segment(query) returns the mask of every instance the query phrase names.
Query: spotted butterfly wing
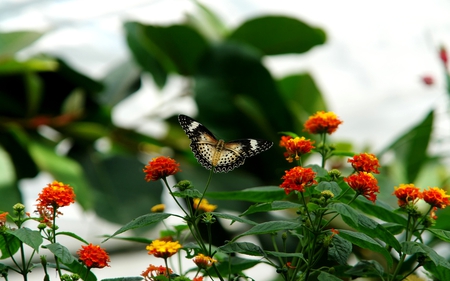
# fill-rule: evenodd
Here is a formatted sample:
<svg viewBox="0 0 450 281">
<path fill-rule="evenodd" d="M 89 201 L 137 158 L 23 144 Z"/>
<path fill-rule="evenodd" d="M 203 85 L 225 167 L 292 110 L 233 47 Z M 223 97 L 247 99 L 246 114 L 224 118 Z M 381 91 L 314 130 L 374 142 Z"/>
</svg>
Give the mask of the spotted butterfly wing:
<svg viewBox="0 0 450 281">
<path fill-rule="evenodd" d="M 185 115 L 179 115 L 178 119 L 181 126 L 191 141 L 190 146 L 199 163 L 204 167 L 209 170 L 213 168 L 215 172 L 228 172 L 240 166 L 244 163 L 246 158 L 250 157 L 269 149 L 273 145 L 272 141 L 253 139 L 242 139 L 225 142 L 216 138 L 213 133 L 208 130 L 205 126 L 193 119 Z"/>
</svg>

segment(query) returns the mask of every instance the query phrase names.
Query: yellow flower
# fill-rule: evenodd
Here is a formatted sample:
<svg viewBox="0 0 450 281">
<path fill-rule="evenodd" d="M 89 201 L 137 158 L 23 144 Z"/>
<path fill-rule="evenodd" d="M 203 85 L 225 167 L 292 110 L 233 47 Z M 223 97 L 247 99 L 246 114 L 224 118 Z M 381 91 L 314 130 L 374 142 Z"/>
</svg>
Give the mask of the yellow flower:
<svg viewBox="0 0 450 281">
<path fill-rule="evenodd" d="M 193 201 L 193 205 L 195 209 L 199 209 L 204 211 L 207 212 L 213 212 L 217 207 L 217 205 L 213 205 L 208 203 L 207 199 L 203 198 L 201 202 L 200 203 L 200 198 L 194 198 Z"/>
<path fill-rule="evenodd" d="M 163 204 L 158 204 L 156 205 L 151 208 L 151 212 L 155 213 L 159 213 L 164 212 L 165 208 L 165 205 Z"/>
<path fill-rule="evenodd" d="M 203 269 L 207 269 L 217 262 L 218 261 L 208 256 L 206 256 L 202 254 L 198 254 L 195 258 L 194 256 L 193 262 L 200 268 Z"/>
<path fill-rule="evenodd" d="M 175 254 L 182 247 L 179 243 L 178 241 L 172 242 L 173 241 L 153 240 L 152 243 L 147 246 L 146 249 L 147 250 L 149 255 L 153 255 L 156 257 L 167 258 Z"/>
</svg>

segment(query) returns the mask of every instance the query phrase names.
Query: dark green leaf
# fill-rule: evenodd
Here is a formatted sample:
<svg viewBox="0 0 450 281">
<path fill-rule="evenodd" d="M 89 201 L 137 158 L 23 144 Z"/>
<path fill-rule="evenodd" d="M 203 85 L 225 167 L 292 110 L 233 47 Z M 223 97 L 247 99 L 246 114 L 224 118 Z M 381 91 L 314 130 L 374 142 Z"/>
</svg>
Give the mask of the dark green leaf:
<svg viewBox="0 0 450 281">
<path fill-rule="evenodd" d="M 433 278 L 436 278 L 433 280 L 450 280 L 450 269 L 447 264 L 447 266 L 437 266 L 435 263 L 431 262 L 425 262 L 425 264 L 423 266 L 426 270 L 432 274 Z"/>
<path fill-rule="evenodd" d="M 139 281 L 144 279 L 141 277 L 120 277 L 118 278 L 111 278 L 103 279 L 100 281 Z"/>
<path fill-rule="evenodd" d="M 102 237 L 115 239 L 120 240 L 135 242 L 146 244 L 150 244 L 152 241 L 152 239 L 145 238 L 141 237 L 114 237 L 106 235 L 103 235 Z"/>
<path fill-rule="evenodd" d="M 332 238 L 330 246 L 328 250 L 328 254 L 329 260 L 333 260 L 340 264 L 341 265 L 346 265 L 348 261 L 348 259 L 352 251 L 352 244 L 348 241 L 338 235 L 336 235 Z"/>
<path fill-rule="evenodd" d="M 382 246 L 377 242 L 365 234 L 364 233 L 356 232 L 345 230 L 339 230 L 339 236 L 360 247 L 366 249 L 377 252 L 383 255 L 387 262 L 389 266 L 392 266 L 393 262 L 392 258 L 389 252 Z"/>
<path fill-rule="evenodd" d="M 376 201 L 375 205 L 371 202 L 367 202 L 367 200 L 360 200 L 356 199 L 352 204 L 355 208 L 360 210 L 366 214 L 373 216 L 383 221 L 395 223 L 404 226 L 406 226 L 407 221 L 406 218 L 394 212 L 394 209 L 390 206 L 386 204 L 381 201 Z"/>
<path fill-rule="evenodd" d="M 212 212 L 212 213 L 215 217 L 230 220 L 232 220 L 232 224 L 235 221 L 252 225 L 257 225 L 257 223 L 253 221 L 237 216 L 225 213 Z"/>
<path fill-rule="evenodd" d="M 132 229 L 140 228 L 148 226 L 162 221 L 170 216 L 171 216 L 171 214 L 163 213 L 150 213 L 152 214 L 147 214 L 139 217 L 133 220 L 122 227 L 118 230 L 111 236 L 103 241 L 104 242 L 117 235 Z"/>
<path fill-rule="evenodd" d="M 219 251 L 228 254 L 238 253 L 247 255 L 256 256 L 265 256 L 265 254 L 263 250 L 258 246 L 252 243 L 248 242 L 230 242 L 218 248 Z"/>
<path fill-rule="evenodd" d="M 341 281 L 343 280 L 333 275 L 323 271 L 322 270 L 318 276 L 318 280 L 321 281 Z"/>
<path fill-rule="evenodd" d="M 340 194 L 342 190 L 341 189 L 337 183 L 333 181 L 332 182 L 322 181 L 314 188 L 317 190 L 322 192 L 327 190 L 332 192 L 334 196 L 336 196 Z"/>
<path fill-rule="evenodd" d="M 239 200 L 253 202 L 269 202 L 284 199 L 286 195 L 283 189 L 278 186 L 265 186 L 261 187 L 256 187 L 245 189 L 240 191 L 226 192 L 207 192 L 206 197 L 215 199 L 230 200 Z"/>
<path fill-rule="evenodd" d="M 267 212 L 277 210 L 282 210 L 294 208 L 298 208 L 303 205 L 300 204 L 288 201 L 272 201 L 274 202 L 264 203 L 258 203 L 251 206 L 241 215 L 247 215 L 260 212 Z"/>
<path fill-rule="evenodd" d="M 56 235 L 63 235 L 71 237 L 75 239 L 84 243 L 85 244 L 89 244 L 88 242 L 76 234 L 71 232 L 57 232 Z"/>
<path fill-rule="evenodd" d="M 254 226 L 249 230 L 233 238 L 233 242 L 234 241 L 241 237 L 251 235 L 258 235 L 262 234 L 275 233 L 279 231 L 283 231 L 296 229 L 300 227 L 301 227 L 302 224 L 296 222 L 282 221 L 268 221 L 270 222 L 265 222 L 258 224 Z"/>
<path fill-rule="evenodd" d="M 412 255 L 420 253 L 425 255 L 437 266 L 441 266 L 450 269 L 450 263 L 444 258 L 438 254 L 431 248 L 424 244 L 416 242 L 408 241 L 402 243 L 402 250 L 405 254 Z"/>
<path fill-rule="evenodd" d="M 303 258 L 303 254 L 301 253 L 287 253 L 281 252 L 269 251 L 265 251 L 266 255 L 278 258 L 292 258 L 296 257 L 299 258 Z"/>
<path fill-rule="evenodd" d="M 4 235 L 0 235 L 0 248 L 1 254 L 0 259 L 4 259 L 8 258 L 12 255 L 13 255 L 19 250 L 20 246 L 20 241 L 17 237 L 6 232 Z"/>
<path fill-rule="evenodd" d="M 173 192 L 173 195 L 177 197 L 188 198 L 200 198 L 202 197 L 202 193 L 196 189 L 188 189 L 181 191 L 177 191 Z"/>
<path fill-rule="evenodd" d="M 427 154 L 429 141 L 431 136 L 434 117 L 433 119 L 434 111 L 431 111 L 422 122 L 400 137 L 379 155 L 381 158 L 381 154 L 389 150 L 393 150 L 395 152 L 396 160 L 405 165 L 406 173 L 406 182 L 414 182 L 420 170 L 428 158 Z"/>
<path fill-rule="evenodd" d="M 61 260 L 61 262 L 65 264 L 65 265 L 70 264 L 76 260 L 75 258 L 66 247 L 58 243 L 52 243 L 54 244 L 45 245 L 44 248 L 46 248 L 50 250 L 53 254 Z"/>
<path fill-rule="evenodd" d="M 450 242 L 450 231 L 439 229 L 435 229 L 429 228 L 428 231 L 432 233 L 440 239 L 446 242 Z"/>
<path fill-rule="evenodd" d="M 325 32 L 321 29 L 311 27 L 297 19 L 280 16 L 265 16 L 250 20 L 244 23 L 233 32 L 229 37 L 230 40 L 235 40 L 244 42 L 260 50 L 267 55 L 272 55 L 292 53 L 303 53 L 318 45 L 325 43 L 326 37 Z"/>
<path fill-rule="evenodd" d="M 29 229 L 29 228 L 24 227 L 14 230 L 8 229 L 8 233 L 17 237 L 18 239 L 32 248 L 37 252 L 39 252 L 39 248 L 42 243 L 43 243 L 43 239 L 39 231 Z"/>
<path fill-rule="evenodd" d="M 353 267 L 345 272 L 345 273 L 350 275 L 353 276 L 368 277 L 383 276 L 384 272 L 383 268 L 378 262 L 374 260 L 369 260 L 371 261 L 360 261 Z"/>
<path fill-rule="evenodd" d="M 256 265 L 260 263 L 260 261 L 258 260 L 254 260 L 246 259 L 234 256 L 229 258 L 231 259 L 229 260 L 222 261 L 217 265 L 217 269 L 221 272 L 222 276 L 227 276 L 230 274 L 236 274 L 241 272 L 244 270 L 251 268 Z M 215 276 L 214 270 L 210 269 L 209 272 L 212 276 Z"/>
<path fill-rule="evenodd" d="M 378 238 L 385 242 L 386 244 L 392 246 L 399 253 L 401 247 L 397 239 L 388 231 L 381 225 L 368 217 L 358 212 L 346 204 L 340 203 L 330 204 L 328 208 L 335 210 L 340 214 L 342 218 L 348 225 L 365 234 L 373 238 Z"/>
</svg>

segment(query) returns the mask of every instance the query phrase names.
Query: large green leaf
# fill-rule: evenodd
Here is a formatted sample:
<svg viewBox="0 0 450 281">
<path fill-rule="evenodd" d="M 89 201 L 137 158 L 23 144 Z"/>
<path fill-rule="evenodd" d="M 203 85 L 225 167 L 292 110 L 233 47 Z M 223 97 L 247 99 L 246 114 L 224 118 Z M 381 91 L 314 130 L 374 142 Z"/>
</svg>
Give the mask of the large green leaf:
<svg viewBox="0 0 450 281">
<path fill-rule="evenodd" d="M 420 170 L 426 161 L 428 160 L 427 151 L 432 131 L 433 122 L 434 118 L 433 117 L 434 111 L 431 111 L 419 124 L 401 136 L 380 154 L 380 155 L 384 152 L 391 150 L 395 152 L 397 161 L 405 165 L 407 182 L 414 182 Z"/>
<path fill-rule="evenodd" d="M 352 244 L 347 240 L 337 235 L 336 235 L 332 238 L 328 252 L 329 260 L 334 260 L 341 265 L 346 265 L 348 261 L 348 259 L 352 251 Z"/>
<path fill-rule="evenodd" d="M 258 203 L 253 205 L 248 208 L 242 215 L 247 215 L 260 212 L 267 212 L 277 210 L 283 210 L 287 209 L 298 208 L 297 209 L 303 205 L 296 203 L 288 201 L 272 201 L 274 202 L 270 202 Z"/>
<path fill-rule="evenodd" d="M 233 241 L 236 240 L 241 237 L 251 235 L 258 235 L 271 233 L 275 233 L 279 231 L 283 231 L 292 230 L 299 228 L 302 224 L 297 222 L 283 221 L 270 221 L 268 222 L 264 222 L 254 226 L 252 228 L 245 232 L 240 234 L 233 238 Z"/>
<path fill-rule="evenodd" d="M 39 231 L 30 229 L 25 227 L 14 230 L 8 230 L 8 233 L 18 238 L 18 239 L 32 248 L 37 252 L 39 252 L 39 248 L 43 241 L 43 239 Z"/>
<path fill-rule="evenodd" d="M 240 200 L 252 202 L 271 202 L 275 200 L 280 200 L 286 197 L 284 190 L 277 186 L 265 186 L 261 187 L 256 187 L 244 189 L 240 191 L 220 192 L 207 192 L 206 197 L 215 199 L 226 200 Z"/>
<path fill-rule="evenodd" d="M 399 214 L 394 212 L 394 209 L 390 206 L 386 204 L 381 201 L 376 201 L 376 203 L 368 202 L 362 199 L 363 200 L 355 200 L 351 205 L 360 210 L 364 213 L 371 216 L 375 217 L 380 220 L 387 222 L 395 223 L 404 226 L 407 224 L 407 219 Z"/>
<path fill-rule="evenodd" d="M 433 249 L 426 245 L 421 243 L 409 241 L 402 243 L 402 250 L 405 254 L 410 255 L 412 255 L 420 253 L 425 255 L 437 266 L 441 266 L 447 268 L 447 270 L 450 270 L 450 263 L 444 258 L 437 253 Z"/>
<path fill-rule="evenodd" d="M 15 236 L 7 232 L 3 235 L 0 235 L 0 250 L 1 254 L 0 259 L 5 259 L 10 257 L 10 256 L 15 254 L 19 249 L 21 244 L 20 245 L 20 240 Z"/>
<path fill-rule="evenodd" d="M 265 254 L 261 247 L 249 242 L 230 242 L 218 248 L 219 251 L 224 253 L 227 254 L 233 254 L 237 253 L 254 256 L 265 256 Z"/>
<path fill-rule="evenodd" d="M 0 33 L 0 65 L 4 59 L 8 57 L 14 56 L 17 52 L 26 47 L 30 45 L 43 35 L 41 33 L 33 31 L 15 31 L 17 32 Z"/>
<path fill-rule="evenodd" d="M 262 51 L 266 55 L 274 55 L 292 53 L 303 53 L 309 50 L 316 45 L 324 44 L 326 39 L 325 32 L 321 29 L 317 28 L 313 28 L 298 19 L 281 16 L 264 16 L 258 18 L 252 19 L 245 22 L 232 33 L 229 37 L 230 40 L 242 41 L 255 47 Z"/>
</svg>

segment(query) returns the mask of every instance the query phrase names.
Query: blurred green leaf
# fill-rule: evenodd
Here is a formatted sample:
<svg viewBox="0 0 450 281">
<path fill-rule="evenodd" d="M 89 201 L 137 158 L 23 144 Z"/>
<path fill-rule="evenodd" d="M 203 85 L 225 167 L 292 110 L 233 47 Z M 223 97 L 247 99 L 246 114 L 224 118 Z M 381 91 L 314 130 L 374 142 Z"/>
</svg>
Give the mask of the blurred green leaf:
<svg viewBox="0 0 450 281">
<path fill-rule="evenodd" d="M 21 244 L 20 245 L 20 240 L 15 236 L 7 232 L 3 235 L 0 235 L 0 250 L 1 254 L 0 259 L 5 259 L 10 257 L 10 256 L 15 254 L 19 249 Z"/>
<path fill-rule="evenodd" d="M 286 197 L 284 190 L 277 186 L 266 186 L 262 187 L 256 187 L 244 189 L 240 191 L 222 192 L 207 192 L 206 197 L 211 198 L 223 200 L 240 200 L 252 202 L 270 202 L 283 199 Z"/>
<path fill-rule="evenodd" d="M 254 256 L 265 256 L 265 254 L 263 250 L 258 246 L 252 243 L 248 242 L 230 242 L 218 248 L 218 251 L 222 252 L 226 254 L 232 254 L 237 253 Z"/>
<path fill-rule="evenodd" d="M 260 261 L 256 259 L 247 259 L 235 256 L 231 256 L 229 259 L 221 261 L 220 262 L 216 267 L 219 272 L 220 272 L 222 276 L 228 276 L 231 274 L 236 274 L 240 273 L 244 270 L 251 268 L 256 265 L 260 263 Z M 214 271 L 215 270 L 209 269 L 208 274 L 212 276 L 216 276 L 216 275 Z"/>
<path fill-rule="evenodd" d="M 342 279 L 335 276 L 324 271 L 321 271 L 319 275 L 318 276 L 318 281 L 341 281 Z"/>
<path fill-rule="evenodd" d="M 297 222 L 283 221 L 270 221 L 268 222 L 264 222 L 254 226 L 249 230 L 242 233 L 233 238 L 233 242 L 234 241 L 241 237 L 251 235 L 256 235 L 272 233 L 276 232 L 281 231 L 291 230 L 299 228 L 301 224 Z"/>
<path fill-rule="evenodd" d="M 17 52 L 26 47 L 30 45 L 42 36 L 42 33 L 37 32 L 33 31 L 15 31 L 17 32 L 0 33 L 0 64 L 5 58 L 14 56 Z"/>
<path fill-rule="evenodd" d="M 75 239 L 82 242 L 87 245 L 88 244 L 89 244 L 88 242 L 81 237 L 74 233 L 70 232 L 57 232 L 56 235 L 62 235 L 74 238 Z"/>
<path fill-rule="evenodd" d="M 281 16 L 265 16 L 253 19 L 245 22 L 230 35 L 228 39 L 244 42 L 255 47 L 260 50 L 266 55 L 274 55 L 292 53 L 303 53 L 309 50 L 316 45 L 324 44 L 326 40 L 325 32 L 321 29 L 317 28 L 312 28 L 298 19 Z"/>
<path fill-rule="evenodd" d="M 294 208 L 298 208 L 302 206 L 301 204 L 296 203 L 288 201 L 272 201 L 274 202 L 270 202 L 258 203 L 253 205 L 248 208 L 242 215 L 247 215 L 260 212 L 267 212 L 277 210 L 282 210 Z"/>
<path fill-rule="evenodd" d="M 405 166 L 407 182 L 414 182 L 417 177 L 420 170 L 424 164 L 428 161 L 427 151 L 431 136 L 432 131 L 434 111 L 431 111 L 419 124 L 401 136 L 388 147 L 378 154 L 380 158 L 383 153 L 391 150 L 394 151 L 397 160 Z"/>
<path fill-rule="evenodd" d="M 42 71 L 56 71 L 58 68 L 58 63 L 55 59 L 42 57 L 43 58 L 31 58 L 27 60 L 23 61 L 18 61 L 14 59 L 10 59 L 0 62 L 0 75 L 6 75 L 26 73 Z"/>
<path fill-rule="evenodd" d="M 21 202 L 23 202 L 21 196 L 17 183 L 13 163 L 10 155 L 7 154 L 6 150 L 2 147 L 0 141 L 0 167 L 2 167 L 2 172 L 0 178 L 0 192 L 1 196 L 0 205 L 0 211 L 11 211 L 14 204 Z"/>
<path fill-rule="evenodd" d="M 231 224 L 235 222 L 236 221 L 243 223 L 245 223 L 251 225 L 257 225 L 257 223 L 247 219 L 237 216 L 226 213 L 212 212 L 212 213 L 215 217 L 225 219 L 233 221 L 231 223 Z"/>
<path fill-rule="evenodd" d="M 198 1 L 194 1 L 197 8 L 194 14 L 187 13 L 187 23 L 194 28 L 199 32 L 206 38 L 213 41 L 216 41 L 224 38 L 228 32 L 228 30 L 226 26 L 221 19 L 206 6 L 202 4 Z"/>
</svg>

